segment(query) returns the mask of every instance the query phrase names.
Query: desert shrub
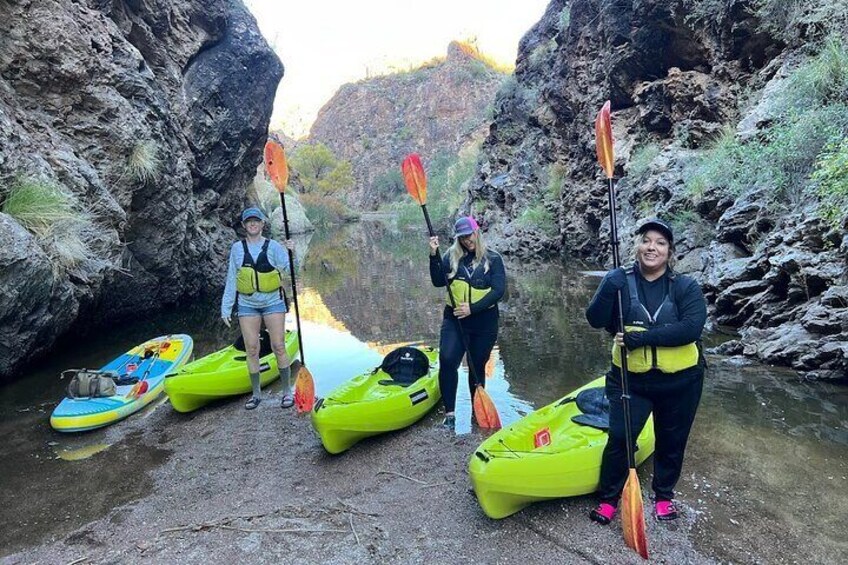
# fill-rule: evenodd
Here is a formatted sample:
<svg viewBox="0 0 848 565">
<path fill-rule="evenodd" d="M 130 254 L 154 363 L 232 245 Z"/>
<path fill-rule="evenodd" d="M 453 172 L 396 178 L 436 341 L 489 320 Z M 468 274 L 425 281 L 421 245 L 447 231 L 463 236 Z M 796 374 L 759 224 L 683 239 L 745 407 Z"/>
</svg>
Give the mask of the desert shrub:
<svg viewBox="0 0 848 565">
<path fill-rule="evenodd" d="M 289 162 L 292 169 L 296 170 L 300 175 L 305 193 L 317 192 L 323 195 L 330 195 L 353 185 L 355 181 L 352 172 L 352 165 L 347 161 L 338 159 L 327 146 L 319 142 L 300 146 L 294 153 Z"/>
<path fill-rule="evenodd" d="M 660 154 L 661 149 L 658 143 L 648 143 L 635 149 L 628 164 L 628 174 L 636 177 L 640 177 L 647 172 L 654 159 Z"/>
<path fill-rule="evenodd" d="M 820 210 L 823 217 L 833 227 L 838 227 L 848 214 L 848 138 L 843 138 L 840 142 L 832 141 L 823 151 L 816 163 L 812 177 L 816 184 L 817 193 L 820 199 Z"/>
<path fill-rule="evenodd" d="M 688 174 L 687 187 L 691 194 L 697 194 L 708 188 L 716 188 L 737 195 L 756 189 L 766 189 L 773 205 L 795 204 L 810 197 L 821 198 L 821 181 L 814 178 L 814 170 L 825 170 L 838 153 L 834 148 L 848 133 L 848 105 L 844 101 L 848 95 L 848 51 L 842 41 L 832 40 L 826 43 L 821 52 L 789 77 L 782 93 L 776 97 L 776 118 L 755 136 L 743 142 L 733 129 L 725 128 Z M 833 188 L 833 182 L 825 185 Z"/>
<path fill-rule="evenodd" d="M 17 178 L 5 193 L 1 209 L 39 239 L 57 270 L 66 270 L 90 258 L 92 254 L 85 233 L 92 225 L 90 216 L 81 211 L 75 198 L 57 185 L 50 182 L 22 176 Z"/>
<path fill-rule="evenodd" d="M 551 212 L 540 201 L 526 208 L 516 220 L 518 226 L 550 236 L 556 235 L 558 230 L 555 218 Z"/>
<path fill-rule="evenodd" d="M 127 170 L 130 176 L 134 179 L 141 182 L 146 183 L 155 179 L 161 168 L 161 161 L 158 155 L 158 149 L 154 142 L 150 141 L 143 141 L 135 144 L 129 156 L 127 163 Z"/>
<path fill-rule="evenodd" d="M 349 207 L 339 200 L 330 196 L 317 193 L 306 193 L 300 196 L 300 202 L 304 206 L 305 212 L 310 221 L 317 226 L 326 226 L 335 225 L 355 220 L 357 216 Z"/>
</svg>

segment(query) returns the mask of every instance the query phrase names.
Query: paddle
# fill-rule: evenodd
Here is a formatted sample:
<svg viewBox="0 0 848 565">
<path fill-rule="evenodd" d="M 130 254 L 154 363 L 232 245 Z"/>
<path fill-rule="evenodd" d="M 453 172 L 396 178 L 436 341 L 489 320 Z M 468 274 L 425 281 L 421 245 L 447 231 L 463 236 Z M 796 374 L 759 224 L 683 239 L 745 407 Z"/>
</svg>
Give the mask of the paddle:
<svg viewBox="0 0 848 565">
<path fill-rule="evenodd" d="M 165 337 L 165 340 L 161 342 L 156 342 L 156 350 L 154 354 L 146 347 L 142 357 L 142 362 L 149 359 L 150 361 L 141 378 L 131 389 L 124 398 L 140 397 L 148 391 L 149 386 L 146 380 L 149 375 L 152 368 L 160 356 L 160 353 L 170 347 L 170 335 Z"/>
<path fill-rule="evenodd" d="M 296 374 L 294 398 L 296 410 L 300 413 L 311 411 L 315 400 L 315 393 L 314 380 L 310 372 L 305 366 L 305 360 L 303 348 L 301 325 L 300 321 L 293 251 L 287 248 L 289 261 L 298 340 L 301 362 L 298 366 L 292 365 L 292 371 L 296 370 Z M 285 191 L 288 181 L 289 174 L 284 150 L 281 144 L 270 138 L 265 144 L 264 157 L 267 172 L 279 193 L 282 211 L 285 239 L 289 240 L 290 234 L 285 199 Z"/>
<path fill-rule="evenodd" d="M 426 198 L 427 194 L 426 177 L 421 160 L 418 154 L 413 153 L 407 156 L 402 163 L 402 172 L 408 192 L 417 203 L 421 206 L 427 226 L 430 237 L 434 237 L 435 235 L 426 206 Z M 487 429 L 499 429 L 501 425 L 500 419 L 494 403 L 486 391 L 474 368 L 473 363 L 469 362 L 468 367 L 472 380 L 476 384 L 473 402 L 473 411 L 479 427 Z M 449 283 L 447 276 L 442 267 L 441 254 L 437 251 L 440 259 L 439 264 L 446 287 L 451 307 L 455 309 L 456 305 L 453 295 L 450 290 Z M 463 345 L 467 356 L 469 351 L 469 344 L 468 339 L 459 320 L 457 320 L 457 325 Z"/>
<path fill-rule="evenodd" d="M 635 457 L 633 450 L 633 433 L 631 426 L 629 380 L 628 376 L 626 350 L 621 346 L 621 355 L 622 397 L 625 427 L 625 436 L 629 473 L 622 494 L 622 520 L 623 532 L 626 544 L 644 558 L 648 559 L 647 541 L 640 483 L 636 472 Z M 608 180 L 608 202 L 610 210 L 611 236 L 613 263 L 613 269 L 620 267 L 619 240 L 617 226 L 614 183 L 613 179 L 614 159 L 610 112 L 610 103 L 608 100 L 597 115 L 595 125 L 597 158 Z M 620 288 L 617 292 L 617 299 L 619 318 L 618 323 L 619 331 L 624 332 L 624 320 L 622 306 L 622 296 Z"/>
</svg>

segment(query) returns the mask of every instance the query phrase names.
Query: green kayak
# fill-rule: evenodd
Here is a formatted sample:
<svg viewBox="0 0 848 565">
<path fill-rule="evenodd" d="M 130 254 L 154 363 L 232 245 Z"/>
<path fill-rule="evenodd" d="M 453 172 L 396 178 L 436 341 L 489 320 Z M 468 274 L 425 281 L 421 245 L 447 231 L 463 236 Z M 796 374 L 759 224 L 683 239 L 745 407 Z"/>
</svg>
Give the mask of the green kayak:
<svg viewBox="0 0 848 565">
<path fill-rule="evenodd" d="M 312 414 L 312 423 L 327 451 L 334 455 L 343 452 L 364 438 L 408 427 L 426 415 L 437 403 L 441 397 L 438 381 L 438 350 L 430 347 L 418 347 L 426 356 L 429 363 L 429 372 L 410 384 L 398 382 L 380 368 L 362 374 L 352 378 L 315 403 Z"/>
<path fill-rule="evenodd" d="M 607 441 L 607 432 L 592 426 L 575 422 L 573 418 L 581 419 L 583 414 L 578 406 L 577 398 L 581 392 L 593 389 L 602 395 L 605 380 L 601 377 L 576 390 L 569 395 L 530 414 L 502 429 L 484 441 L 471 456 L 468 471 L 475 493 L 485 514 L 492 518 L 504 518 L 537 501 L 590 494 L 598 488 L 602 454 Z M 637 439 L 636 463 L 640 464 L 653 453 L 655 441 L 652 416 Z"/>
<path fill-rule="evenodd" d="M 246 394 L 252 391 L 248 373 L 245 352 L 235 344 L 183 366 L 179 371 L 167 375 L 165 379 L 165 390 L 174 409 L 180 412 L 191 412 L 217 399 Z M 264 342 L 260 354 L 260 380 L 263 387 L 277 379 L 279 375 L 278 364 L 275 356 Z M 287 331 L 285 339 L 287 353 L 290 360 L 294 359 L 298 351 L 297 331 Z"/>
</svg>

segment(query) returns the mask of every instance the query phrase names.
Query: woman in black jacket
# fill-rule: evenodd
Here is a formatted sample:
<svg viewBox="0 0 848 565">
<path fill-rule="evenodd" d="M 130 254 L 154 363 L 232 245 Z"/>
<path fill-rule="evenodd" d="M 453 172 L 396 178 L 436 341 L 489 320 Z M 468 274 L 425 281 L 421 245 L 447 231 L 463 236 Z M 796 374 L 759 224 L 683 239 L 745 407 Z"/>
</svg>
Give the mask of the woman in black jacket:
<svg viewBox="0 0 848 565">
<path fill-rule="evenodd" d="M 506 289 L 506 279 L 502 258 L 498 253 L 487 249 L 476 221 L 470 217 L 460 217 L 455 223 L 455 240 L 443 258 L 438 255 L 438 237 L 430 237 L 430 275 L 433 286 L 444 287 L 448 284 L 456 307 L 452 308 L 449 300 L 444 310 L 440 339 L 440 360 L 439 381 L 445 412 L 444 425 L 452 429 L 455 424 L 455 405 L 458 382 L 458 369 L 465 351 L 459 327 L 460 323 L 468 342 L 469 351 L 468 360 L 474 371 L 469 370 L 468 382 L 472 400 L 477 385 L 485 386 L 484 368 L 497 339 L 499 318 L 498 302 L 503 296 Z"/>
<path fill-rule="evenodd" d="M 660 520 L 672 520 L 678 516 L 673 502 L 674 488 L 680 476 L 685 448 L 701 395 L 704 371 L 699 342 L 706 320 L 706 303 L 697 281 L 673 272 L 673 232 L 667 224 L 659 220 L 652 220 L 640 226 L 635 247 L 636 263 L 631 267 L 614 269 L 605 276 L 586 312 L 587 319 L 594 328 L 604 328 L 614 336 L 613 363 L 606 377 L 606 395 L 610 402 L 610 425 L 608 441 L 603 454 L 599 491 L 600 505 L 590 513 L 591 520 L 607 525 L 614 516 L 628 471 L 621 383 L 621 346 L 626 347 L 630 394 L 631 425 L 634 443 L 652 411 L 656 443 L 652 488 L 655 494 L 655 517 Z M 622 334 L 618 329 L 617 294 L 621 291 L 625 330 Z"/>
</svg>

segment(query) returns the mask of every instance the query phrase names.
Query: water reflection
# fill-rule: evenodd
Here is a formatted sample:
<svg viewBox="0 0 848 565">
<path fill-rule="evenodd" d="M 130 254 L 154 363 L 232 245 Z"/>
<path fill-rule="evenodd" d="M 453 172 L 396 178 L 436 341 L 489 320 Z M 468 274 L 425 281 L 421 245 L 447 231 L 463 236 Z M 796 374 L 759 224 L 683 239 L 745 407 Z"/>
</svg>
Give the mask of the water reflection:
<svg viewBox="0 0 848 565">
<path fill-rule="evenodd" d="M 685 501 L 714 500 L 705 496 L 706 483 L 731 490 L 752 509 L 761 506 L 773 517 L 776 531 L 793 530 L 787 536 L 806 537 L 828 548 L 827 556 L 838 556 L 844 547 L 839 530 L 848 509 L 845 495 L 848 453 L 848 389 L 798 382 L 790 374 L 765 367 L 739 367 L 716 361 L 710 372 L 685 467 L 681 490 Z M 22 379 L 4 387 L 0 404 L 0 431 L 7 440 L 1 462 L 0 522 L 26 524 L 20 528 L 4 528 L 0 540 L 4 552 L 74 528 L 105 513 L 113 506 L 143 494 L 147 481 L 111 485 L 90 479 L 103 473 L 143 475 L 143 465 L 154 465 L 163 455 L 150 457 L 121 424 L 82 435 L 61 435 L 49 429 L 49 413 L 65 392 L 58 372 L 69 367 L 96 367 L 151 336 L 182 332 L 193 336 L 197 357 L 232 343 L 238 330 L 226 328 L 218 319 L 218 296 L 208 301 L 158 315 L 155 319 L 133 321 L 55 353 L 48 362 Z M 296 238 L 300 265 L 298 281 L 306 362 L 316 380 L 317 395 L 322 395 L 352 376 L 374 368 L 393 347 L 411 343 L 437 345 L 445 290 L 433 288 L 429 281 L 426 236 L 399 232 L 377 222 L 364 222 L 331 232 Z M 599 280 L 586 265 L 526 264 L 506 258 L 509 293 L 502 306 L 500 335 L 486 384 L 506 424 L 558 398 L 605 371 L 608 362 L 608 338 L 587 325 L 583 312 Z M 76 501 L 53 494 L 71 477 L 80 488 L 91 485 L 116 491 L 94 498 L 81 512 Z M 760 534 L 719 527 L 722 507 L 713 505 L 715 537 L 727 541 L 727 560 L 740 560 L 732 546 Z M 467 387 L 460 385 L 457 406 L 457 433 L 473 432 Z M 811 502 L 821 520 L 810 526 L 806 505 Z M 157 410 L 170 410 L 166 402 L 130 419 L 150 417 Z M 74 462 L 59 457 L 67 452 L 90 456 Z M 47 519 L 49 507 L 68 519 L 58 522 Z M 434 417 L 418 425 L 433 425 Z"/>
</svg>

